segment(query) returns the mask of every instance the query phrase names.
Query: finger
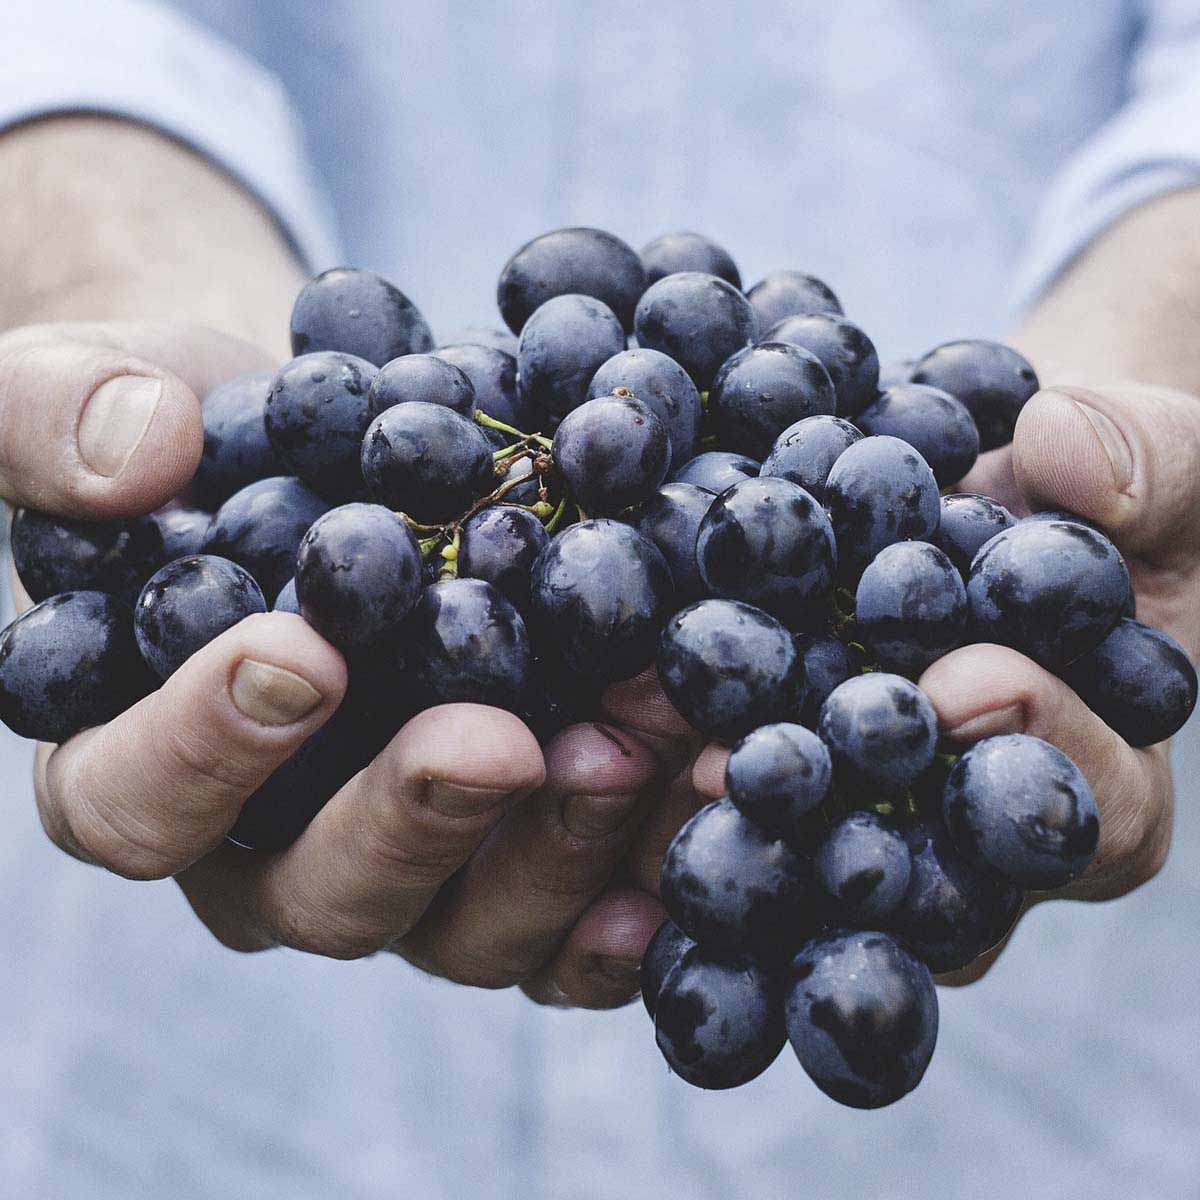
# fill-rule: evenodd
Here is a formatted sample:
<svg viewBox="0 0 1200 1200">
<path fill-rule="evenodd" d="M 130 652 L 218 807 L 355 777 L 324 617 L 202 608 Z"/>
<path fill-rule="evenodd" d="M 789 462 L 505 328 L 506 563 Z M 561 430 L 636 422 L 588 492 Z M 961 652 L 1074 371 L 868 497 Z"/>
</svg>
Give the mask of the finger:
<svg viewBox="0 0 1200 1200">
<path fill-rule="evenodd" d="M 707 801 L 720 800 L 726 793 L 726 769 L 730 753 L 729 748 L 715 744 L 710 744 L 704 747 L 695 762 L 692 773 L 692 783 L 696 793 Z"/>
<path fill-rule="evenodd" d="M 940 729 L 952 741 L 966 745 L 987 737 L 1016 732 L 1034 735 L 1061 748 L 1089 779 L 1101 813 L 1100 841 L 1092 865 L 1069 889 L 1077 898 L 1104 899 L 1124 894 L 1153 877 L 1162 866 L 1171 840 L 1172 795 L 1169 765 L 1162 747 L 1144 751 L 1132 749 L 1083 703 L 1067 685 L 1010 648 L 976 644 L 953 652 L 932 665 L 919 680 L 938 714 Z"/>
<path fill-rule="evenodd" d="M 189 326 L 34 326 L 0 337 L 0 494 L 14 503 L 79 517 L 110 518 L 154 510 L 182 489 L 194 473 L 202 449 L 203 429 L 198 398 L 218 376 L 262 366 L 262 352 L 224 335 Z"/>
<path fill-rule="evenodd" d="M 528 803 L 513 811 L 468 863 L 453 885 L 440 895 L 400 949 L 422 968 L 458 981 L 488 987 L 510 986 L 529 976 L 551 956 L 592 901 L 608 883 L 629 844 L 643 812 L 648 791 L 660 772 L 652 752 L 631 737 L 604 727 L 583 724 L 564 731 L 546 749 L 546 785 Z"/>
<path fill-rule="evenodd" d="M 969 473 L 950 490 L 955 492 L 981 494 L 995 499 L 1019 517 L 1028 515 L 1031 511 L 1014 475 L 1012 446 L 1008 445 L 981 455 Z"/>
<path fill-rule="evenodd" d="M 233 824 L 245 798 L 331 716 L 345 689 L 345 668 L 340 656 L 299 618 L 288 614 L 261 614 L 246 619 L 195 654 L 160 689 L 105 726 L 82 733 L 45 757 L 38 790 L 39 811 L 49 836 L 63 848 L 133 879 L 168 877 L 214 848 Z"/>
<path fill-rule="evenodd" d="M 412 718 L 385 750 L 327 804 L 298 841 L 279 856 L 256 858 L 233 885 L 243 895 L 235 905 L 227 888 L 218 903 L 207 871 L 198 871 L 182 881 L 193 905 L 208 906 L 201 914 L 211 926 L 224 913 L 254 914 L 267 940 L 331 958 L 359 958 L 378 951 L 406 933 L 445 882 L 465 862 L 505 811 L 525 799 L 545 778 L 545 765 L 535 738 L 518 718 L 507 712 L 474 704 L 450 704 L 427 710 Z"/>
<path fill-rule="evenodd" d="M 653 666 L 632 679 L 609 685 L 602 697 L 602 707 L 605 714 L 619 727 L 633 732 L 658 755 L 666 770 L 671 773 L 680 768 L 696 752 L 703 740 L 677 711 L 665 695 Z"/>
<path fill-rule="evenodd" d="M 609 1009 L 625 1005 L 638 994 L 640 965 L 645 949 L 666 914 L 660 902 L 640 890 L 625 887 L 608 888 L 585 911 L 552 961 L 521 985 L 524 992 L 538 1004 L 595 1009 Z"/>
<path fill-rule="evenodd" d="M 669 846 L 679 829 L 709 801 L 709 797 L 698 795 L 692 781 L 694 768 L 689 762 L 673 779 L 662 798 L 652 806 L 638 829 L 626 858 L 631 883 L 656 898 L 660 893 L 660 878 L 662 862 Z"/>
</svg>

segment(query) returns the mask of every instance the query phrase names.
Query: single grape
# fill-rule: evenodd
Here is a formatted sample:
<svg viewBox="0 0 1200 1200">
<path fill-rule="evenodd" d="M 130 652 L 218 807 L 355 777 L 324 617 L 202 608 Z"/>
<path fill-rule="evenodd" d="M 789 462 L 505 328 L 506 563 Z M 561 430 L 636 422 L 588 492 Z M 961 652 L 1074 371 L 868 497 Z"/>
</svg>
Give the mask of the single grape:
<svg viewBox="0 0 1200 1200">
<path fill-rule="evenodd" d="M 427 353 L 406 355 L 390 361 L 380 368 L 370 383 L 369 406 L 371 419 L 399 403 L 420 402 L 444 406 L 469 418 L 473 416 L 476 406 L 476 393 L 471 380 L 465 372 L 453 363 L 444 359 L 440 354 Z"/>
<path fill-rule="evenodd" d="M 503 352 L 515 358 L 517 347 L 517 337 L 509 331 L 487 326 L 467 326 L 440 342 L 439 350 L 467 345 L 479 346 Z"/>
<path fill-rule="evenodd" d="M 666 977 L 682 958 L 696 943 L 679 929 L 670 919 L 666 917 L 652 937 L 643 955 L 640 971 L 640 979 L 643 1001 L 649 1015 L 654 1017 L 658 997 Z"/>
<path fill-rule="evenodd" d="M 971 563 L 979 549 L 992 537 L 1015 524 L 1017 519 L 1000 503 L 985 496 L 967 493 L 959 493 L 941 497 L 941 512 L 939 525 L 930 540 L 946 553 L 965 581 L 969 577 Z"/>
<path fill-rule="evenodd" d="M 423 524 L 446 523 L 462 515 L 475 501 L 494 490 L 498 484 L 491 445 L 475 423 L 449 408 L 423 402 L 408 402 L 388 408 L 373 420 L 362 442 L 361 460 L 363 476 L 373 496 L 381 503 L 401 511 Z"/>
<path fill-rule="evenodd" d="M 212 513 L 186 505 L 175 499 L 152 514 L 151 519 L 158 528 L 163 541 L 163 563 L 200 552 L 212 519 Z"/>
<path fill-rule="evenodd" d="M 1039 388 L 1038 378 L 1032 366 L 1012 348 L 999 343 L 983 340 L 961 340 L 946 343 L 930 351 L 915 364 L 910 376 L 910 382 L 935 387 L 953 395 L 968 408 L 979 430 L 981 452 L 1010 443 L 1016 419 L 1025 403 Z"/>
<path fill-rule="evenodd" d="M 201 409 L 204 432 L 202 457 L 189 487 L 189 495 L 205 508 L 214 509 L 243 487 L 258 480 L 285 473 L 287 468 L 278 457 L 267 435 L 264 419 L 264 412 L 273 376 L 272 372 L 258 372 L 239 376 L 222 384 L 205 395 Z"/>
<path fill-rule="evenodd" d="M 776 439 L 761 466 L 760 476 L 784 478 L 803 488 L 819 501 L 824 502 L 826 485 L 831 470 L 838 457 L 849 447 L 862 439 L 862 433 L 847 421 L 832 415 L 819 415 L 805 418 L 783 430 Z"/>
<path fill-rule="evenodd" d="M 1071 520 L 1023 521 L 989 539 L 973 560 L 967 588 L 974 639 L 1013 647 L 1053 671 L 1095 648 L 1107 637 L 1123 614 L 1130 591 L 1129 573 L 1119 553 L 1105 535 Z"/>
<path fill-rule="evenodd" d="M 714 500 L 713 493 L 691 484 L 674 482 L 663 485 L 628 518 L 635 528 L 654 543 L 662 554 L 670 569 L 678 604 L 690 603 L 707 595 L 707 589 L 700 574 L 696 558 L 696 542 L 700 523 Z"/>
<path fill-rule="evenodd" d="M 798 636 L 796 640 L 803 683 L 799 712 L 801 723 L 815 730 L 819 721 L 821 708 L 833 690 L 848 679 L 858 676 L 862 672 L 863 660 L 858 649 L 827 633 Z"/>
<path fill-rule="evenodd" d="M 828 313 L 787 316 L 766 331 L 763 341 L 790 343 L 812 353 L 826 369 L 831 379 L 836 396 L 836 414 L 852 420 L 875 400 L 878 394 L 879 361 L 874 345 L 859 327 L 843 317 Z"/>
<path fill-rule="evenodd" d="M 153 517 L 143 516 L 117 521 L 92 522 L 72 519 L 23 508 L 17 510 L 12 520 L 10 541 L 13 563 L 28 597 L 37 602 L 66 591 L 93 590 L 109 593 L 131 605 L 147 579 L 167 558 L 161 527 Z"/>
<path fill-rule="evenodd" d="M 735 952 L 751 950 L 759 957 L 781 962 L 797 949 L 817 917 L 810 859 L 743 816 L 727 798 L 704 807 L 681 828 L 666 851 L 661 874 L 661 898 L 669 916 L 685 932 L 706 947 Z"/>
<path fill-rule="evenodd" d="M 543 747 L 569 726 L 602 719 L 599 687 L 580 680 L 561 664 L 534 656 L 530 680 L 517 713 Z"/>
<path fill-rule="evenodd" d="M 693 727 L 705 735 L 730 745 L 760 725 L 789 719 L 796 709 L 802 687 L 795 641 L 784 626 L 767 613 L 741 602 L 717 599 L 700 601 L 681 610 L 667 622 L 657 656 L 657 668 L 662 687 L 674 706 Z"/>
<path fill-rule="evenodd" d="M 553 439 L 553 459 L 574 502 L 588 514 L 607 515 L 618 513 L 651 497 L 666 477 L 672 457 L 667 427 L 642 400 L 630 395 L 612 395 L 586 401 L 564 418 Z"/>
<path fill-rule="evenodd" d="M 295 577 L 292 577 L 277 595 L 272 607 L 272 611 L 280 611 L 300 615 L 301 611 L 297 594 Z"/>
<path fill-rule="evenodd" d="M 268 611 L 261 589 L 248 571 L 227 559 L 204 554 L 173 560 L 154 574 L 142 590 L 134 609 L 134 627 L 137 644 L 145 663 L 162 679 L 166 679 L 196 652 L 249 615 Z"/>
<path fill-rule="evenodd" d="M 156 683 L 138 653 L 129 605 L 114 596 L 96 591 L 67 591 L 44 600 L 17 618 L 0 634 L 0 721 L 20 737 L 59 744 L 83 729 L 104 724 L 126 710 L 152 690 Z"/>
<path fill-rule="evenodd" d="M 874 812 L 852 812 L 832 828 L 816 853 L 815 865 L 818 882 L 833 901 L 838 918 L 848 923 L 871 927 L 894 911 L 907 892 L 911 868 L 908 846 L 901 835 Z"/>
<path fill-rule="evenodd" d="M 840 787 L 865 792 L 864 800 L 871 801 L 874 793 L 886 796 L 903 792 L 933 762 L 937 736 L 936 715 L 927 697 L 911 681 L 894 674 L 878 672 L 856 676 L 835 688 L 821 709 L 818 732 L 830 751 Z"/>
<path fill-rule="evenodd" d="M 892 361 L 881 365 L 880 371 L 879 388 L 881 393 L 893 387 L 909 384 L 912 371 L 917 360 L 910 358 Z"/>
<path fill-rule="evenodd" d="M 794 1052 L 808 1075 L 826 1095 L 847 1106 L 864 1109 L 880 1108 L 898 1100 L 918 1086 L 935 1050 L 938 1028 L 938 1000 L 929 969 L 885 932 L 838 932 L 812 941 L 795 957 L 786 993 L 786 1027 Z"/>
<path fill-rule="evenodd" d="M 533 506 L 540 501 L 540 482 L 542 478 L 536 470 L 528 455 L 513 455 L 507 462 L 503 476 L 496 480 L 497 487 L 505 486 L 517 479 L 525 480 L 504 494 L 503 500 L 511 504 Z"/>
<path fill-rule="evenodd" d="M 680 466 L 692 459 L 700 428 L 701 414 L 700 395 L 690 377 L 673 359 L 655 350 L 635 348 L 621 351 L 602 364 L 593 377 L 587 393 L 588 399 L 610 394 L 621 389 L 631 393 L 653 410 L 666 425 L 671 444 L 673 465 Z"/>
<path fill-rule="evenodd" d="M 1134 619 L 1123 618 L 1099 646 L 1080 657 L 1063 671 L 1062 677 L 1097 715 L 1133 747 L 1154 745 L 1174 735 L 1189 718 L 1197 702 L 1197 673 L 1183 647 L 1168 634 Z"/>
<path fill-rule="evenodd" d="M 979 454 L 979 432 L 970 413 L 964 405 L 947 392 L 921 384 L 902 384 L 886 390 L 856 418 L 857 425 L 867 435 L 888 435 L 897 437 L 913 446 L 928 463 L 940 487 L 945 487 L 963 478 L 973 466 Z"/>
<path fill-rule="evenodd" d="M 541 521 L 531 511 L 509 504 L 496 504 L 488 507 L 473 516 L 463 527 L 458 566 L 460 576 L 480 579 L 492 585 L 519 611 L 527 610 L 530 594 L 530 573 L 537 557 L 549 542 L 550 537 Z"/>
<path fill-rule="evenodd" d="M 550 299 L 532 314 L 522 329 L 518 350 L 518 386 L 521 403 L 528 408 L 541 408 L 561 417 L 587 400 L 589 384 L 599 368 L 614 355 L 625 349 L 625 337 L 617 317 L 605 304 L 588 296 L 569 294 Z"/>
<path fill-rule="evenodd" d="M 988 868 L 968 860 L 956 847 L 940 819 L 920 821 L 903 831 L 910 851 L 910 883 L 903 900 L 889 919 L 888 928 L 902 938 L 934 973 L 953 971 L 966 966 L 999 943 L 1014 925 L 1024 900 L 1022 890 Z"/>
<path fill-rule="evenodd" d="M 289 470 L 319 494 L 336 501 L 360 496 L 363 489 L 359 459 L 362 440 L 373 415 L 367 394 L 377 370 L 367 360 L 327 351 L 300 356 L 287 364 L 273 377 L 264 412 L 265 429 L 276 454 Z"/>
<path fill-rule="evenodd" d="M 824 313 L 840 315 L 843 309 L 836 295 L 826 284 L 816 277 L 794 270 L 779 270 L 769 274 L 748 290 L 747 297 L 757 314 L 761 330 L 767 330 L 788 316 Z"/>
<path fill-rule="evenodd" d="M 714 596 L 745 601 L 770 613 L 792 628 L 803 627 L 820 614 L 822 604 L 832 586 L 836 564 L 836 549 L 832 528 L 825 512 L 807 492 L 784 479 L 759 477 L 736 484 L 715 499 L 700 524 L 695 552 L 702 579 Z"/>
<path fill-rule="evenodd" d="M 721 365 L 732 355 L 757 340 L 759 330 L 756 314 L 741 292 L 720 277 L 698 272 L 684 272 L 667 276 L 648 287 L 636 306 L 635 329 L 640 346 L 660 351 L 675 359 L 688 373 L 701 391 L 707 390 Z"/>
<path fill-rule="evenodd" d="M 709 393 L 709 408 L 721 445 L 759 459 L 767 455 L 782 432 L 804 418 L 833 414 L 837 402 L 827 370 L 813 354 L 784 342 L 766 341 L 736 352 L 718 370 Z"/>
<path fill-rule="evenodd" d="M 962 578 L 945 553 L 927 542 L 909 541 L 886 546 L 864 570 L 856 591 L 856 630 L 879 666 L 886 670 L 915 677 L 941 657 L 964 642 L 967 631 L 967 597 Z"/>
<path fill-rule="evenodd" d="M 301 290 L 292 311 L 290 326 L 292 350 L 295 356 L 322 351 L 332 351 L 355 356 L 379 367 L 402 355 L 430 351 L 434 343 L 427 323 L 412 302 L 396 287 L 372 272 L 351 268 L 335 268 L 318 275 Z"/>
<path fill-rule="evenodd" d="M 728 252 L 709 238 L 694 232 L 675 232 L 662 235 L 644 246 L 640 255 L 645 271 L 645 282 L 647 287 L 668 275 L 684 272 L 700 272 L 720 277 L 739 290 L 742 286 L 738 268 Z"/>
<path fill-rule="evenodd" d="M 583 679 L 596 684 L 630 678 L 650 664 L 673 599 L 670 570 L 654 543 L 629 526 L 608 518 L 583 521 L 556 535 L 535 561 L 531 578 L 530 625 L 537 645 L 551 650 L 556 659 Z"/>
<path fill-rule="evenodd" d="M 721 957 L 698 945 L 687 950 L 663 981 L 655 1011 L 656 1041 L 671 1070 L 693 1086 L 708 1089 L 730 1089 L 747 1083 L 765 1071 L 778 1056 L 787 1040 L 778 978 L 747 957 Z"/>
<path fill-rule="evenodd" d="M 257 481 L 231 496 L 215 514 L 203 547 L 203 552 L 229 559 L 250 572 L 265 595 L 277 595 L 294 573 L 299 544 L 310 525 L 331 507 L 296 478 L 280 476 Z"/>
<path fill-rule="evenodd" d="M 671 482 L 693 484 L 716 495 L 744 479 L 757 477 L 759 470 L 759 462 L 744 455 L 723 451 L 705 451 L 677 468 L 671 478 Z"/>
<path fill-rule="evenodd" d="M 816 734 L 800 725 L 785 722 L 762 726 L 748 734 L 734 746 L 727 763 L 725 780 L 728 797 L 744 816 L 764 828 L 795 843 L 804 842 L 810 835 L 813 817 L 829 794 L 832 778 L 832 767 L 828 750 Z"/>
<path fill-rule="evenodd" d="M 645 288 L 645 275 L 640 257 L 624 242 L 610 233 L 583 226 L 556 230 L 536 237 L 516 251 L 501 271 L 496 298 L 502 316 L 512 333 L 520 335 L 530 316 L 548 300 L 571 293 L 598 299 L 617 316 L 625 330 L 632 330 L 635 305 Z"/>
<path fill-rule="evenodd" d="M 940 517 L 939 490 L 931 470 L 916 450 L 900 439 L 884 436 L 865 437 L 848 448 L 836 461 L 827 479 L 825 501 L 837 540 L 842 578 L 854 585 L 863 570 L 885 546 L 904 540 L 927 540 L 936 531 Z"/>
<path fill-rule="evenodd" d="M 469 343 L 444 345 L 435 352 L 437 357 L 458 368 L 468 379 L 473 387 L 475 404 L 479 411 L 501 422 L 522 429 L 526 428 L 527 415 L 518 395 L 516 346 L 509 352 L 490 346 Z"/>
<path fill-rule="evenodd" d="M 331 643 L 344 651 L 367 648 L 395 635 L 416 603 L 421 589 L 421 556 L 416 540 L 402 517 L 378 504 L 352 503 L 329 510 L 309 527 L 299 546 L 294 582 L 301 612 L 307 622 Z"/>
<path fill-rule="evenodd" d="M 472 702 L 517 711 L 529 683 L 533 658 L 523 618 L 501 593 L 483 580 L 458 578 L 435 583 L 424 590 L 405 627 L 404 657 L 420 695 L 429 705 L 456 702 Z"/>
</svg>

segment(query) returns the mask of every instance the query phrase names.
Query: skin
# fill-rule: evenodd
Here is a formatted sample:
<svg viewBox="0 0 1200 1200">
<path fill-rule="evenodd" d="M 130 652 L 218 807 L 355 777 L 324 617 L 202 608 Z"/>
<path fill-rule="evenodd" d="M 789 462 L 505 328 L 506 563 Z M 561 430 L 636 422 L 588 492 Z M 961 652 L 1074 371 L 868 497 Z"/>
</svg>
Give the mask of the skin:
<svg viewBox="0 0 1200 1200">
<path fill-rule="evenodd" d="M 656 897 L 662 854 L 680 824 L 723 790 L 724 749 L 705 746 L 667 702 L 651 673 L 607 690 L 607 725 L 569 728 L 544 750 L 513 715 L 472 705 L 449 705 L 417 715 L 374 762 L 341 791 L 294 846 L 277 855 L 254 855 L 223 842 L 244 798 L 332 714 L 346 685 L 342 657 L 292 613 L 255 615 L 209 644 L 153 695 L 108 725 L 36 754 L 36 798 L 47 835 L 66 852 L 132 879 L 174 876 L 198 916 L 224 945 L 247 952 L 282 945 L 343 959 L 390 950 L 445 978 L 482 987 L 520 986 L 537 1002 L 613 1008 L 635 995 L 637 962 L 664 913 Z M 0 331 L 0 496 L 63 515 L 103 518 L 150 511 L 178 492 L 193 471 L 202 447 L 198 397 L 234 373 L 271 368 L 287 356 L 287 314 L 304 275 L 270 217 L 218 170 L 162 137 L 120 121 L 69 117 L 24 126 L 0 138 Z M 1200 646 L 1200 410 L 1188 392 L 1200 390 L 1200 346 L 1192 336 L 1200 270 L 1200 192 L 1180 192 L 1142 207 L 1099 238 L 1038 305 L 1017 340 L 1049 386 L 1023 412 L 1012 447 L 985 455 L 957 489 L 989 491 L 1015 510 L 1066 507 L 1100 523 L 1130 560 L 1141 618 L 1169 630 L 1194 658 Z M 1061 896 L 1089 900 L 1122 895 L 1155 875 L 1170 845 L 1172 799 L 1167 746 L 1133 751 L 1054 678 L 1011 650 L 979 645 L 948 654 L 921 678 L 946 732 L 964 744 L 1001 732 L 1029 732 L 1060 745 L 1088 775 L 1104 813 L 1096 863 Z M 100 384 L 128 373 L 162 381 L 162 400 L 138 448 L 113 477 L 89 471 L 75 440 L 81 412 Z M 307 715 L 285 726 L 255 722 L 234 706 L 230 679 L 245 658 L 297 674 L 319 697 Z M 994 957 L 946 982 L 969 982 Z"/>
</svg>

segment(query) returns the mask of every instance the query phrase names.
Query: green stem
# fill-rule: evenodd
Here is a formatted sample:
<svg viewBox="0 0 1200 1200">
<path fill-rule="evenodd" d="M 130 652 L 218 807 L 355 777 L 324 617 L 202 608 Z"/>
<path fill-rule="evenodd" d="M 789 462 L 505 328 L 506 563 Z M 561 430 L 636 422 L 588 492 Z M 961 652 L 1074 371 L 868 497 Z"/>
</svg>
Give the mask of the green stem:
<svg viewBox="0 0 1200 1200">
<path fill-rule="evenodd" d="M 456 578 L 458 574 L 458 563 L 461 535 L 461 530 L 456 526 L 453 531 L 450 542 L 440 551 L 443 564 L 439 570 L 439 580 L 452 579 Z"/>
<path fill-rule="evenodd" d="M 552 448 L 552 441 L 537 433 L 527 433 L 488 415 L 477 408 L 474 414 L 475 422 L 483 426 L 503 433 L 524 442 L 534 442 L 547 449 Z"/>
<path fill-rule="evenodd" d="M 422 560 L 427 560 L 433 551 L 441 540 L 441 535 L 436 536 L 421 540 L 418 543 Z"/>
<path fill-rule="evenodd" d="M 557 529 L 565 513 L 567 502 L 565 495 L 559 502 L 557 507 L 546 524 L 546 529 L 548 533 L 553 534 Z"/>
</svg>

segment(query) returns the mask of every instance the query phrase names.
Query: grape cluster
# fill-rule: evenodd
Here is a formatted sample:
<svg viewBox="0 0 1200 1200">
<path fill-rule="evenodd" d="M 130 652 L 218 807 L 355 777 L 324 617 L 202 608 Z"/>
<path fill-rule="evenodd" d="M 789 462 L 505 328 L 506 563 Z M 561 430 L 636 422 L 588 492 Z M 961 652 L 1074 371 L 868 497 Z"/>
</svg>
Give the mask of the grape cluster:
<svg viewBox="0 0 1200 1200">
<path fill-rule="evenodd" d="M 919 1083 L 935 1046 L 938 1016 L 933 974 L 962 968 L 1004 938 L 1029 891 L 1059 888 L 1083 872 L 1098 846 L 1099 812 L 1085 778 L 1061 751 L 1031 736 L 991 737 L 959 755 L 940 742 L 933 707 L 914 681 L 937 658 L 973 640 L 1010 645 L 1059 675 L 1123 738 L 1140 747 L 1171 737 L 1196 704 L 1197 674 L 1178 643 L 1137 620 L 1126 563 L 1102 532 L 1068 512 L 1018 519 L 988 496 L 941 493 L 970 470 L 980 452 L 1005 444 L 1038 379 L 1016 351 L 989 341 L 955 341 L 882 371 L 874 346 L 820 279 L 779 270 L 745 290 L 730 254 L 698 233 L 666 234 L 637 254 L 618 237 L 578 227 L 535 237 L 502 268 L 497 303 L 510 332 L 473 331 L 436 346 L 423 316 L 395 286 L 364 270 L 334 269 L 305 286 L 291 316 L 294 359 L 277 372 L 234 379 L 206 398 L 204 456 L 186 495 L 146 518 L 91 524 L 21 509 L 12 523 L 14 561 L 35 605 L 0 634 L 0 718 L 21 736 L 58 742 L 135 704 L 215 636 L 268 605 L 299 615 L 346 656 L 351 683 L 339 712 L 248 800 L 230 838 L 262 852 L 283 848 L 417 710 L 455 700 L 497 705 L 519 714 L 542 739 L 597 713 L 602 688 L 653 667 L 674 707 L 703 735 L 729 745 L 725 798 L 698 811 L 669 846 L 660 888 L 668 916 L 644 955 L 643 992 L 661 1051 L 676 1074 L 702 1088 L 733 1088 L 759 1075 L 789 1041 L 808 1075 L 835 1101 L 866 1108 L 892 1103 Z"/>
</svg>

